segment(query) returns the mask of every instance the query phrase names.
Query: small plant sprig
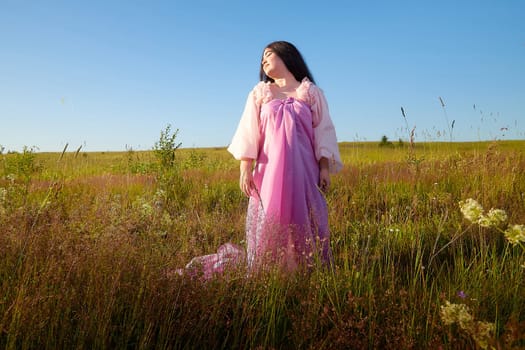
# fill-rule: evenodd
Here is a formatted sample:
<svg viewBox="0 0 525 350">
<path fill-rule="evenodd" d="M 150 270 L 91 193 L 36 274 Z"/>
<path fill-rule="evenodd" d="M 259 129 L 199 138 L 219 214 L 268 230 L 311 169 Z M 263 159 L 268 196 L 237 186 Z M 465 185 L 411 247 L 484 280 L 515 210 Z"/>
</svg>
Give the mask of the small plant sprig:
<svg viewBox="0 0 525 350">
<path fill-rule="evenodd" d="M 455 120 L 454 119 L 450 125 L 445 105 L 445 104 L 441 96 L 439 96 L 439 100 L 444 113 L 445 119 L 448 129 L 450 141 L 451 143 L 453 140 L 453 133 L 455 122 Z"/>
<path fill-rule="evenodd" d="M 403 107 L 401 107 L 401 112 L 403 117 L 405 121 L 406 127 L 407 132 L 409 132 L 409 150 L 407 159 L 408 163 L 414 165 L 417 171 L 419 172 L 419 166 L 422 161 L 423 161 L 423 157 L 418 158 L 415 153 L 415 134 L 416 126 L 415 126 L 410 130 L 408 123 L 408 122 L 405 111 Z"/>
</svg>

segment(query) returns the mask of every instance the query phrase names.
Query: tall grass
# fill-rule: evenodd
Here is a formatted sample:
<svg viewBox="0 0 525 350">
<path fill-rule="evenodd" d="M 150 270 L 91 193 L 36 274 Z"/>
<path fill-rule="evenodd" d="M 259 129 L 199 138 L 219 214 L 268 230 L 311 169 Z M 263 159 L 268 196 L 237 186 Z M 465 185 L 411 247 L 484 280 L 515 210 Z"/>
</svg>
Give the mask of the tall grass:
<svg viewBox="0 0 525 350">
<path fill-rule="evenodd" d="M 412 150 L 419 163 L 410 162 L 407 147 L 384 148 L 372 143 L 342 143 L 340 147 L 346 168 L 333 178 L 332 190 L 327 196 L 336 269 L 328 271 L 320 267 L 310 272 L 284 275 L 277 270 L 248 277 L 242 267 L 208 282 L 179 276 L 173 272 L 195 256 L 213 253 L 219 245 L 229 241 L 244 245 L 244 223 L 247 201 L 238 188 L 238 165 L 224 149 L 177 149 L 177 173 L 161 177 L 152 152 L 94 153 L 37 153 L 15 160 L 15 155 L 0 155 L 0 324 L 0 347 L 9 349 L 104 348 L 208 349 L 255 348 L 295 349 L 430 348 L 474 348 L 480 345 L 457 326 L 444 324 L 439 314 L 446 301 L 468 304 L 474 317 L 497 325 L 491 344 L 501 348 L 525 347 L 525 252 L 509 244 L 498 230 L 471 225 L 459 212 L 458 201 L 474 197 L 486 207 L 504 208 L 512 223 L 525 223 L 524 141 L 488 143 L 420 143 Z M 25 164 L 20 173 L 14 173 L 16 163 Z"/>
</svg>

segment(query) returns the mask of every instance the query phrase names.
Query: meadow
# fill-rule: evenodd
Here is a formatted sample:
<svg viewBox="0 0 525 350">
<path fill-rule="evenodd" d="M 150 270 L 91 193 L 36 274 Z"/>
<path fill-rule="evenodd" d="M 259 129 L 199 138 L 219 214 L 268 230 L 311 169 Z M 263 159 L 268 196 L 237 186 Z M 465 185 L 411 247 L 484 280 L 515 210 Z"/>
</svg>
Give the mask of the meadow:
<svg viewBox="0 0 525 350">
<path fill-rule="evenodd" d="M 238 188 L 238 163 L 223 149 L 182 149 L 171 144 L 164 151 L 86 152 L 39 153 L 29 148 L 20 153 L 0 154 L 0 347 L 7 349 L 432 349 L 524 349 L 525 343 L 525 242 L 508 239 L 509 228 L 525 224 L 525 141 L 493 141 L 468 143 L 434 142 L 380 146 L 373 142 L 340 143 L 340 149 L 345 169 L 332 177 L 332 189 L 326 194 L 335 264 L 332 270 L 316 266 L 312 271 L 287 274 L 275 270 L 248 277 L 241 267 L 208 281 L 173 273 L 195 256 L 214 253 L 219 245 L 228 242 L 244 245 L 244 223 L 247 200 Z M 491 208 L 504 210 L 504 217 L 489 224 L 468 218 L 459 205 L 471 197 L 484 207 L 483 217 L 491 217 Z"/>
</svg>

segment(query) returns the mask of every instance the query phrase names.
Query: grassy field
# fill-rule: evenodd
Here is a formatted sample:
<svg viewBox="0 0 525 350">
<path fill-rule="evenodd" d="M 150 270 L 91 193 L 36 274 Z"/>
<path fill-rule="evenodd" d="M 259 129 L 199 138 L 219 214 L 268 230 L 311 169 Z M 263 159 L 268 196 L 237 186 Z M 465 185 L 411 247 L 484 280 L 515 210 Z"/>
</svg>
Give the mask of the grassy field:
<svg viewBox="0 0 525 350">
<path fill-rule="evenodd" d="M 335 268 L 287 275 L 274 271 L 247 278 L 242 268 L 207 282 L 173 274 L 195 256 L 212 253 L 226 241 L 244 245 L 244 224 L 247 201 L 238 188 L 238 163 L 223 149 L 177 149 L 173 167 L 162 165 L 162 156 L 154 152 L 60 153 L 36 153 L 29 149 L 22 153 L 0 155 L 0 347 L 8 349 L 328 349 L 473 349 L 477 348 L 518 349 L 525 348 L 525 248 L 523 242 L 511 242 L 505 234 L 514 225 L 525 225 L 525 140 L 469 143 L 422 143 L 381 147 L 376 143 L 340 143 L 345 169 L 332 178 L 332 189 L 327 195 Z M 465 219 L 458 202 L 473 198 L 482 205 L 488 218 L 492 207 L 506 211 L 506 219 L 487 225 Z"/>
</svg>

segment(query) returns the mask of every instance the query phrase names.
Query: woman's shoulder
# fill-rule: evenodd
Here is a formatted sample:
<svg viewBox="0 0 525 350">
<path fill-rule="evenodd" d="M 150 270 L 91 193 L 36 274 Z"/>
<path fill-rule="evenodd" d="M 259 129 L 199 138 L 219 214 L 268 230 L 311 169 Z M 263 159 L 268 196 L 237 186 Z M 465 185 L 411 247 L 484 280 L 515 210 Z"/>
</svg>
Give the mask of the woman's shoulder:
<svg viewBox="0 0 525 350">
<path fill-rule="evenodd" d="M 258 81 L 260 82 L 256 83 L 252 89 L 253 92 L 255 93 L 259 93 L 265 90 L 265 89 L 268 85 L 267 83 L 263 81 Z"/>
<path fill-rule="evenodd" d="M 312 105 L 316 102 L 319 97 L 320 94 L 322 94 L 322 90 L 314 83 L 310 81 L 306 76 L 301 82 L 301 83 L 298 90 L 298 95 L 308 102 L 311 106 Z"/>
<path fill-rule="evenodd" d="M 259 81 L 252 89 L 251 92 L 250 92 L 255 100 L 256 104 L 261 105 L 259 104 L 267 102 L 272 99 L 272 94 L 270 88 L 269 83 L 263 81 Z"/>
</svg>

